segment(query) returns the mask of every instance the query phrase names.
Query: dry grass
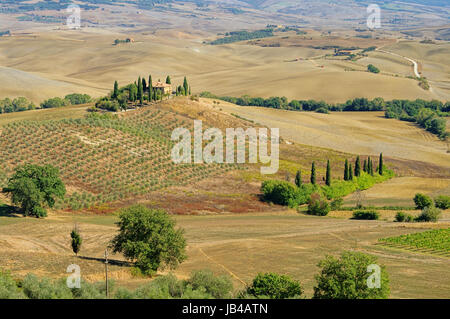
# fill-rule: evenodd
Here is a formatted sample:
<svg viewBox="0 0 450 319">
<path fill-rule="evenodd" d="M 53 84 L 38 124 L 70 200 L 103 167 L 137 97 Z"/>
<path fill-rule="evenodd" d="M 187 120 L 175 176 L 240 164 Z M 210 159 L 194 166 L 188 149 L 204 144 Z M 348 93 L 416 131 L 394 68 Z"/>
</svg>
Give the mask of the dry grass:
<svg viewBox="0 0 450 319">
<path fill-rule="evenodd" d="M 151 72 L 154 79 L 164 79 L 169 73 L 174 83 L 181 84 L 184 74 L 188 77 L 195 93 L 206 90 L 222 95 L 285 96 L 289 98 L 325 100 L 329 102 L 340 102 L 363 95 L 372 98 L 379 96 L 387 98 L 444 98 L 420 88 L 414 80 L 364 72 L 345 72 L 346 68 L 358 65 L 352 63 L 326 60 L 289 62 L 298 58 L 309 58 L 323 55 L 329 51 L 298 47 L 265 48 L 256 46 L 237 44 L 214 46 L 201 44 L 205 37 L 197 33 L 182 37 L 175 30 L 163 32 L 134 34 L 134 44 L 117 46 L 111 45 L 116 38 L 122 39 L 130 35 L 104 30 L 71 32 L 54 30 L 36 32 L 32 35 L 19 35 L 2 39 L 0 46 L 0 79 L 4 79 L 0 93 L 0 97 L 11 97 L 23 95 L 37 102 L 41 102 L 45 98 L 76 92 L 100 96 L 110 91 L 115 80 L 122 84 L 136 80 L 138 75 L 147 76 Z M 345 41 L 354 43 L 360 41 L 370 46 L 370 40 L 351 39 Z M 333 39 L 320 39 L 320 44 L 333 44 Z M 376 45 L 379 40 L 373 40 Z"/>
<path fill-rule="evenodd" d="M 449 259 L 393 250 L 373 245 L 381 238 L 422 231 L 424 228 L 411 227 L 407 225 L 381 221 L 356 221 L 344 219 L 312 217 L 300 215 L 293 212 L 238 215 L 204 216 L 176 216 L 178 225 L 185 229 L 188 242 L 188 260 L 174 273 L 181 278 L 186 278 L 192 270 L 209 268 L 218 273 L 228 274 L 232 277 L 236 287 L 242 287 L 244 282 L 248 282 L 259 272 L 272 271 L 288 274 L 300 280 L 305 287 L 307 296 L 311 296 L 314 283 L 314 276 L 318 271 L 316 263 L 327 254 L 335 255 L 345 250 L 356 250 L 376 255 L 381 263 L 386 265 L 391 278 L 392 298 L 447 298 L 450 290 L 449 282 L 441 279 L 449 277 Z M 0 217 L 0 259 L 2 267 L 11 269 L 16 276 L 22 276 L 28 272 L 33 272 L 44 276 L 61 277 L 66 276 L 65 269 L 71 263 L 80 264 L 83 278 L 93 281 L 103 280 L 103 265 L 100 261 L 75 258 L 71 252 L 69 244 L 69 233 L 76 221 L 80 229 L 84 242 L 81 252 L 81 256 L 101 258 L 105 246 L 116 230 L 113 224 L 116 219 L 112 216 L 58 215 L 42 220 L 20 218 L 13 224 L 3 223 L 12 217 Z M 135 287 L 146 280 L 132 278 L 127 267 L 113 265 L 110 270 L 120 286 Z M 419 225 L 430 229 L 435 225 Z M 121 260 L 121 256 L 114 256 L 113 259 Z"/>
</svg>

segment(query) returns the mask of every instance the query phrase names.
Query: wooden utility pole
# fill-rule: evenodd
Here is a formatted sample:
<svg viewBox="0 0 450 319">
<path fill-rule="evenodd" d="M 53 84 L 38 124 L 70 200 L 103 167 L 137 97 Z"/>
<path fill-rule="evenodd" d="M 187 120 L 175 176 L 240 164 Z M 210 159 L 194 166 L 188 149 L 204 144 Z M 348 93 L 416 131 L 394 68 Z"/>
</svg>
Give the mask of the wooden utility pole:
<svg viewBox="0 0 450 319">
<path fill-rule="evenodd" d="M 106 298 L 110 297 L 109 296 L 108 289 L 108 251 L 106 247 L 105 252 L 105 269 L 106 285 Z"/>
</svg>

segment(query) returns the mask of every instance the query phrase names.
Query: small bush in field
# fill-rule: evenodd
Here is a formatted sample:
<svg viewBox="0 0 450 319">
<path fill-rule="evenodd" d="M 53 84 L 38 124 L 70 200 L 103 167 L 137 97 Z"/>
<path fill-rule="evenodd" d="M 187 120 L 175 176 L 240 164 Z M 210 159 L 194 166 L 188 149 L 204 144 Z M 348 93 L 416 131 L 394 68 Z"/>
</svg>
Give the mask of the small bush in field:
<svg viewBox="0 0 450 319">
<path fill-rule="evenodd" d="M 355 211 L 353 214 L 353 219 L 364 220 L 378 220 L 379 218 L 379 213 L 375 211 Z"/>
<path fill-rule="evenodd" d="M 415 218 L 415 221 L 420 222 L 437 222 L 439 219 L 441 214 L 441 210 L 435 207 L 425 207 L 422 212 L 419 216 Z"/>
<path fill-rule="evenodd" d="M 435 206 L 438 208 L 445 210 L 450 208 L 450 196 L 449 196 L 442 195 L 437 197 L 433 200 L 435 201 Z"/>
<path fill-rule="evenodd" d="M 397 213 L 395 217 L 395 221 L 398 222 L 410 222 L 414 221 L 414 219 L 412 215 L 402 212 L 397 212 Z"/>
<path fill-rule="evenodd" d="M 282 299 L 292 298 L 296 297 L 300 297 L 303 293 L 303 289 L 298 281 L 292 279 L 286 275 L 281 275 L 274 273 L 264 273 L 266 274 L 259 273 L 253 280 L 252 284 L 247 288 L 247 294 L 253 297 L 259 298 Z"/>
<path fill-rule="evenodd" d="M 324 216 L 325 216 L 329 213 L 330 209 L 330 207 L 327 201 L 318 193 L 313 193 L 315 194 L 312 194 L 310 199 L 308 203 L 308 209 L 307 213 L 311 215 Z"/>
</svg>

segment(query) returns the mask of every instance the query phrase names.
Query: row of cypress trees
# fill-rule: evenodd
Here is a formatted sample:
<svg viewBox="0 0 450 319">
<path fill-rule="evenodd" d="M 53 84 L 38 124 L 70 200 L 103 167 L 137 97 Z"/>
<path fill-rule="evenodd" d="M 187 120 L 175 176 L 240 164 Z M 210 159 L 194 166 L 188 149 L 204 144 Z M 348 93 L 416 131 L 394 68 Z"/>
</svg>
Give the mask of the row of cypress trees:
<svg viewBox="0 0 450 319">
<path fill-rule="evenodd" d="M 354 171 L 351 163 L 349 163 L 347 159 L 345 160 L 344 173 L 344 181 L 353 180 L 353 176 L 358 177 L 361 175 L 361 163 L 360 158 L 358 155 L 355 162 L 355 166 Z M 372 176 L 374 176 L 374 164 L 370 156 L 369 156 L 367 160 L 364 160 L 362 170 Z M 376 170 L 379 175 L 383 175 L 383 157 L 382 153 L 380 153 L 379 158 L 379 162 L 378 166 Z"/>
<path fill-rule="evenodd" d="M 361 176 L 361 165 L 360 158 L 358 155 L 355 162 L 355 167 L 353 170 L 352 164 L 346 158 L 344 169 L 344 180 L 346 181 L 353 180 L 354 176 L 357 177 Z M 372 160 L 369 156 L 368 159 L 364 161 L 362 169 L 365 172 L 373 176 L 374 176 L 374 165 Z M 327 166 L 326 170 L 325 183 L 327 186 L 331 186 L 331 167 L 330 162 L 331 161 L 327 160 Z M 310 180 L 311 184 L 316 185 L 316 170 L 315 163 L 313 160 L 311 168 Z M 376 170 L 379 175 L 383 175 L 383 156 L 380 152 L 379 159 L 379 164 Z M 295 179 L 295 183 L 299 188 L 302 184 L 301 171 L 298 169 Z"/>
</svg>

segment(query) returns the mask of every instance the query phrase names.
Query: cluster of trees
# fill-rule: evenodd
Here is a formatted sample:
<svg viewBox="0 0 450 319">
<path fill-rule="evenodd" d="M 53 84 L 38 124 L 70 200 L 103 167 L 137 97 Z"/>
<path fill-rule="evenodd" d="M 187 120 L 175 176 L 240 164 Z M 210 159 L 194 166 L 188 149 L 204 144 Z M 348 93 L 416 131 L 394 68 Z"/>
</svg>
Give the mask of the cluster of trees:
<svg viewBox="0 0 450 319">
<path fill-rule="evenodd" d="M 0 114 L 5 113 L 19 112 L 28 110 L 32 110 L 36 108 L 36 107 L 33 103 L 29 101 L 24 97 L 19 97 L 12 100 L 10 98 L 6 98 L 2 100 L 0 100 Z"/>
<path fill-rule="evenodd" d="M 179 280 L 172 274 L 160 276 L 134 290 L 116 286 L 115 282 L 108 280 L 109 296 L 115 299 L 225 299 L 233 298 L 248 299 L 275 299 L 304 298 L 304 289 L 300 282 L 286 275 L 274 273 L 259 273 L 246 288 L 240 291 L 235 291 L 230 277 L 225 275 L 217 276 L 210 270 L 199 270 L 192 272 L 189 278 L 184 280 Z M 346 251 L 339 257 L 327 256 L 318 263 L 320 271 L 315 277 L 316 282 L 312 299 L 387 299 L 390 294 L 389 276 L 384 266 L 380 265 L 380 278 L 378 288 L 376 280 L 371 279 L 370 265 L 378 264 L 377 257 L 362 253 Z M 0 299 L 103 299 L 106 295 L 106 287 L 105 282 L 89 283 L 82 280 L 79 288 L 67 288 L 66 278 L 55 280 L 40 278 L 29 273 L 23 280 L 16 280 L 7 272 L 0 270 Z M 369 283 L 375 285 L 372 288 Z"/>
<path fill-rule="evenodd" d="M 427 101 L 418 99 L 414 101 L 406 100 L 400 100 L 386 101 L 380 97 L 370 100 L 366 98 L 356 98 L 349 100 L 344 103 L 330 104 L 323 101 L 307 100 L 294 100 L 290 101 L 285 97 L 272 97 L 268 98 L 252 97 L 245 95 L 241 97 L 217 96 L 209 92 L 201 92 L 200 97 L 219 99 L 242 106 L 256 106 L 290 110 L 295 111 L 316 111 L 319 109 L 326 109 L 330 111 L 387 111 L 393 108 L 391 111 L 397 113 L 399 105 L 401 110 L 403 104 L 408 105 L 408 109 L 414 105 L 414 109 L 427 108 L 437 111 L 442 116 L 447 116 L 450 111 L 450 101 L 445 104 L 437 100 Z"/>
<path fill-rule="evenodd" d="M 445 117 L 448 117 L 450 113 L 450 102 L 443 103 L 437 100 L 427 101 L 419 99 L 414 101 L 404 100 L 394 100 L 387 103 L 386 105 L 385 118 L 393 118 L 405 121 L 414 122 L 433 134 L 435 134 L 444 139 L 448 136 Z"/>
<path fill-rule="evenodd" d="M 379 67 L 378 69 L 376 66 L 375 66 L 371 64 L 369 64 L 367 68 L 368 71 L 372 73 L 380 73 Z"/>
<path fill-rule="evenodd" d="M 264 29 L 255 31 L 241 31 L 227 32 L 224 37 L 215 40 L 210 42 L 210 44 L 215 45 L 225 44 L 242 41 L 247 40 L 262 38 L 270 37 L 274 36 L 272 28 L 266 28 L 268 29 Z"/>
<path fill-rule="evenodd" d="M 297 171 L 294 184 L 288 181 L 272 180 L 267 180 L 262 183 L 261 190 L 265 200 L 284 206 L 297 207 L 303 204 L 308 204 L 308 213 L 322 216 L 327 215 L 331 208 L 337 209 L 341 198 L 359 189 L 366 189 L 377 183 L 393 177 L 393 172 L 385 168 L 383 161 L 383 155 L 380 153 L 378 166 L 377 167 L 369 156 L 362 164 L 359 156 L 357 156 L 354 165 L 347 160 L 345 162 L 344 169 L 343 180 L 332 180 L 332 174 L 330 160 L 327 161 L 325 177 L 323 177 L 325 185 L 319 186 L 317 182 L 316 162 L 311 163 L 310 183 L 305 185 L 302 181 L 302 176 L 301 169 Z M 334 200 L 330 204 L 326 200 Z"/>
<path fill-rule="evenodd" d="M 155 101 L 159 101 L 173 93 L 163 93 L 163 91 L 154 87 L 153 84 L 152 76 L 150 75 L 147 82 L 146 78 L 140 77 L 133 83 L 127 85 L 127 86 L 119 88 L 118 82 L 115 80 L 113 91 L 108 96 L 104 97 L 97 101 L 95 107 L 101 109 L 116 112 L 120 110 L 126 110 L 128 107 L 128 103 L 143 105 L 145 101 L 151 102 Z M 186 96 L 191 94 L 191 87 L 188 82 L 186 76 L 184 79 L 183 84 L 178 86 L 175 92 L 177 96 L 183 95 Z M 172 85 L 171 77 L 167 75 L 165 83 Z"/>
<path fill-rule="evenodd" d="M 92 100 L 90 96 L 86 94 L 82 94 L 75 93 L 67 95 L 64 98 L 56 97 L 46 100 L 40 104 L 40 107 L 44 109 L 49 108 L 54 108 L 63 107 L 69 105 L 76 105 L 89 103 Z"/>
</svg>

